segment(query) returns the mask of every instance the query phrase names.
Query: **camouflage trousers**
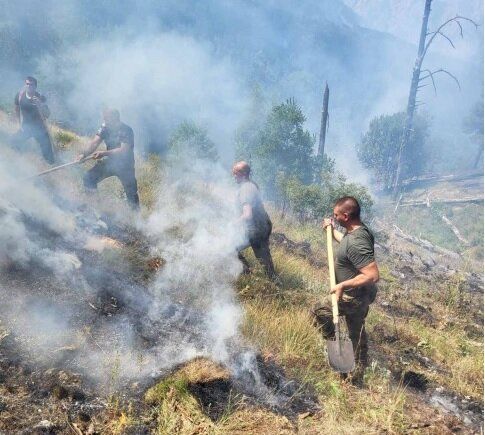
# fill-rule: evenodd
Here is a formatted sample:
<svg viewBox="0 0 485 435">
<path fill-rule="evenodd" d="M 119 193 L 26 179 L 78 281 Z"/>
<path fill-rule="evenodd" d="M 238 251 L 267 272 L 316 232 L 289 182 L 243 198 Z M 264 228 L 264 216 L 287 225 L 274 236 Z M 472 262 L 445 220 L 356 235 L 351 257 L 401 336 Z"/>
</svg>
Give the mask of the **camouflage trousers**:
<svg viewBox="0 0 485 435">
<path fill-rule="evenodd" d="M 375 299 L 377 288 L 373 285 L 372 288 L 358 288 L 345 291 L 341 299 L 338 303 L 339 311 L 340 316 L 344 317 L 346 322 L 348 333 L 353 345 L 355 360 L 358 367 L 363 368 L 367 366 L 368 362 L 368 340 L 365 328 L 365 320 L 369 310 L 369 306 Z M 333 321 L 331 297 L 329 294 L 324 303 L 315 305 L 311 311 L 314 323 L 321 331 L 324 339 L 330 339 L 335 337 L 335 329 Z"/>
</svg>

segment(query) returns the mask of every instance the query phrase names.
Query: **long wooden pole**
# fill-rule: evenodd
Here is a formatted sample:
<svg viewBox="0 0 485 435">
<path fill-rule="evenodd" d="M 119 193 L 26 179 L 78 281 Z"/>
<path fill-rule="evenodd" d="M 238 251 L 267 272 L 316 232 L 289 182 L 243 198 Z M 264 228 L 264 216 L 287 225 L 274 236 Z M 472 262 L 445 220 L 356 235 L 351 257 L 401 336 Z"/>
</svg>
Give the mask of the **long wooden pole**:
<svg viewBox="0 0 485 435">
<path fill-rule="evenodd" d="M 333 229 L 331 225 L 326 226 L 327 236 L 327 250 L 329 273 L 329 279 L 331 288 L 335 287 L 336 283 L 333 250 L 333 234 L 332 236 Z M 339 314 L 337 297 L 335 293 L 332 293 L 331 297 L 332 299 L 332 305 L 333 321 L 336 326 L 338 325 Z"/>
<path fill-rule="evenodd" d="M 90 160 L 94 157 L 90 156 L 87 157 L 80 160 L 73 161 L 65 164 L 54 167 L 39 173 L 29 178 L 32 178 L 45 175 L 62 169 L 71 166 L 82 163 L 86 161 Z"/>
</svg>

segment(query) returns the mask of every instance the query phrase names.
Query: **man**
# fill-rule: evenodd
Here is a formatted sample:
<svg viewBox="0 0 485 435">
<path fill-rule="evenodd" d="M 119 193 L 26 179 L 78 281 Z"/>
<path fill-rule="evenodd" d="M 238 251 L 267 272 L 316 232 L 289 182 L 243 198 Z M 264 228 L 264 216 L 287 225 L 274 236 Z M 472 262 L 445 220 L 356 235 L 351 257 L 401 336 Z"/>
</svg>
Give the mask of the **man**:
<svg viewBox="0 0 485 435">
<path fill-rule="evenodd" d="M 52 164 L 55 160 L 54 156 L 53 147 L 46 125 L 45 120 L 50 114 L 49 108 L 46 104 L 46 97 L 37 92 L 37 81 L 34 77 L 28 76 L 25 80 L 25 87 L 15 95 L 15 111 L 19 124 L 20 128 L 12 137 L 12 144 L 17 148 L 21 148 L 28 139 L 33 138 L 39 143 L 43 157 L 48 162 Z"/>
<path fill-rule="evenodd" d="M 239 219 L 245 230 L 248 243 L 244 246 L 240 247 L 238 256 L 242 263 L 246 272 L 249 271 L 249 264 L 241 252 L 251 245 L 255 256 L 263 267 L 267 275 L 272 279 L 275 274 L 273 263 L 269 247 L 269 239 L 272 229 L 272 223 L 264 207 L 259 190 L 256 184 L 249 179 L 250 173 L 250 166 L 245 161 L 241 161 L 234 164 L 232 171 L 235 180 L 239 187 L 237 200 L 241 215 Z"/>
<path fill-rule="evenodd" d="M 334 208 L 334 220 L 325 218 L 322 224 L 324 230 L 327 226 L 332 225 L 333 238 L 339 243 L 335 253 L 335 262 L 336 286 L 331 289 L 330 293 L 336 293 L 339 309 L 339 314 L 345 317 L 350 338 L 354 349 L 356 364 L 356 370 L 352 377 L 357 384 L 361 383 L 363 372 L 368 363 L 368 348 L 367 335 L 365 329 L 365 320 L 369 310 L 369 306 L 375 299 L 377 291 L 376 283 L 379 279 L 379 272 L 374 254 L 374 237 L 368 228 L 360 221 L 360 207 L 358 202 L 354 197 L 346 196 L 336 202 Z M 332 315 L 331 298 L 324 304 L 315 306 L 312 312 L 315 322 L 321 329 L 324 338 L 332 338 L 335 334 Z M 335 221 L 347 230 L 345 235 L 336 230 L 334 226 Z"/>
<path fill-rule="evenodd" d="M 120 121 L 120 115 L 118 111 L 114 109 L 105 109 L 103 112 L 103 123 L 85 152 L 78 156 L 79 160 L 91 155 L 95 160 L 99 160 L 85 175 L 83 179 L 84 185 L 87 189 L 96 189 L 99 182 L 108 177 L 115 176 L 121 181 L 129 203 L 133 209 L 139 210 L 139 199 L 137 189 L 137 181 L 135 177 L 134 144 L 134 134 L 132 128 Z M 104 140 L 107 149 L 104 151 L 95 151 Z"/>
</svg>

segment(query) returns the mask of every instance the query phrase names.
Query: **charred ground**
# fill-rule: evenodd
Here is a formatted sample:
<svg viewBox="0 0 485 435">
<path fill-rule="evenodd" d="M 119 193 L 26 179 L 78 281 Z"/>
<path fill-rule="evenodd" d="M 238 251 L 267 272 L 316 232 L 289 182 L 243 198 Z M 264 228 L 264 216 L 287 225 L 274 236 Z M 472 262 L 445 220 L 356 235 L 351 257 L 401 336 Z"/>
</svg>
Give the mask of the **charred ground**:
<svg viewBox="0 0 485 435">
<path fill-rule="evenodd" d="M 339 381 L 326 364 L 323 344 L 308 315 L 308 309 L 327 288 L 325 248 L 318 228 L 273 216 L 276 225 L 271 244 L 279 277 L 277 284 L 268 281 L 256 266 L 253 274 L 242 276 L 233 284 L 244 309 L 243 342 L 234 343 L 231 364 L 244 369 L 236 371 L 200 356 L 170 365 L 161 360 L 157 371 L 146 371 L 143 358 L 153 350 L 153 360 L 164 343 L 188 338 L 204 352 L 202 313 L 182 300 L 167 304 L 156 316 L 146 310 L 151 297 L 150 283 L 166 262 L 139 229 L 106 215 L 76 208 L 77 226 L 90 234 L 90 245 L 73 243 L 28 216 L 21 216 L 28 231 L 41 235 L 47 249 L 64 248 L 75 253 L 80 264 L 68 279 L 56 277 L 41 261 L 21 265 L 12 262 L 3 268 L 0 283 L 5 290 L 0 310 L 0 430 L 9 433 L 331 433 L 399 433 L 415 431 L 429 433 L 480 433 L 483 411 L 483 283 L 481 266 L 465 248 L 457 255 L 434 249 L 439 244 L 424 245 L 405 237 L 410 227 L 401 223 L 399 232 L 393 226 L 393 210 L 383 210 L 381 219 L 374 224 L 378 237 L 378 257 L 382 271 L 379 297 L 368 319 L 373 364 L 366 373 L 364 390 Z M 29 334 L 23 335 L 15 313 L 53 311 L 59 306 L 69 307 L 69 318 L 60 319 L 79 334 L 65 336 L 62 344 L 48 336 L 40 343 L 24 343 Z M 157 169 L 149 162 L 139 162 L 144 171 L 140 178 L 142 202 L 150 204 L 154 196 L 150 180 L 158 180 Z M 110 343 L 120 341 L 122 350 L 124 326 L 129 325 L 131 349 L 140 349 L 139 355 L 104 354 Z M 132 360 L 139 374 L 124 378 L 120 367 L 127 360 Z M 103 362 L 103 376 L 93 376 L 94 365 Z M 73 136 L 72 148 L 82 140 Z M 92 353 L 103 356 L 92 362 Z"/>
</svg>

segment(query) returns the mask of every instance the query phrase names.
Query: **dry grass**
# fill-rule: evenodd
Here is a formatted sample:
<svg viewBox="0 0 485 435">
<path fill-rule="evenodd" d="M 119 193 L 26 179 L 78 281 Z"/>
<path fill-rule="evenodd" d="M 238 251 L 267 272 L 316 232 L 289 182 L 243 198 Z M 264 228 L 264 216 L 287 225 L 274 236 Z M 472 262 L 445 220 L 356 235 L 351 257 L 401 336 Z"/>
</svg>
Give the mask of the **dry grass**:
<svg viewBox="0 0 485 435">
<path fill-rule="evenodd" d="M 483 393 L 483 329 L 466 311 L 477 310 L 474 302 L 464 297 L 457 282 L 438 286 L 428 283 L 405 290 L 384 264 L 381 268 L 382 276 L 379 300 L 371 309 L 368 324 L 373 362 L 365 374 L 365 388 L 361 390 L 341 382 L 336 374 L 330 371 L 325 359 L 324 344 L 311 322 L 307 309 L 327 292 L 328 284 L 326 272 L 311 265 L 305 260 L 275 248 L 273 254 L 279 278 L 277 285 L 268 281 L 257 267 L 254 274 L 241 277 L 235 285 L 246 312 L 242 332 L 247 340 L 259 348 L 265 357 L 274 359 L 292 377 L 316 392 L 323 411 L 291 422 L 285 417 L 245 403 L 238 396 L 228 403 L 222 417 L 215 421 L 210 419 L 189 389 L 190 384 L 228 378 L 226 369 L 205 360 L 196 360 L 184 366 L 146 392 L 145 400 L 150 410 L 142 414 L 113 400 L 108 408 L 112 416 L 105 429 L 105 433 L 121 433 L 136 421 L 156 421 L 156 434 L 240 434 L 247 433 L 262 434 L 291 433 L 314 434 L 403 433 L 431 422 L 428 433 L 443 433 L 447 427 L 436 423 L 436 412 L 393 378 L 391 370 L 409 368 L 425 374 L 429 379 L 460 395 L 469 396 L 481 401 Z M 164 178 L 158 159 L 153 157 L 148 161 L 136 160 L 140 196 L 146 212 L 153 208 Z M 313 251 L 325 258 L 324 238 L 320 227 L 312 225 L 301 226 L 274 216 L 275 231 L 283 232 L 294 241 L 311 241 Z M 404 361 L 410 350 L 428 358 L 439 370 L 425 368 L 415 360 Z M 112 196 L 112 188 L 122 198 L 121 187 L 116 181 L 108 180 L 101 185 L 100 194 Z M 78 149 L 80 142 L 63 132 L 62 140 L 71 151 Z M 432 320 L 416 311 L 410 299 L 423 306 L 432 308 Z M 398 340 L 390 344 L 384 340 L 385 335 L 396 335 Z M 381 303 L 386 302 L 394 308 L 391 313 Z M 473 337 L 467 332 L 472 326 L 477 332 Z M 249 254 L 248 259 L 255 265 L 254 258 Z"/>
<path fill-rule="evenodd" d="M 277 285 L 267 280 L 249 251 L 247 257 L 255 270 L 250 276 L 241 276 L 236 285 L 245 310 L 245 317 L 241 331 L 248 341 L 258 347 L 265 358 L 270 358 L 283 367 L 288 377 L 295 378 L 317 394 L 323 411 L 291 422 L 284 417 L 240 403 L 227 411 L 223 419 L 215 422 L 207 418 L 194 398 L 187 393 L 177 374 L 159 389 L 164 398 L 158 411 L 159 433 L 258 433 L 347 434 L 390 433 L 403 433 L 422 428 L 428 433 L 450 432 L 451 422 L 437 412 L 414 392 L 404 387 L 394 376 L 402 370 L 412 370 L 424 374 L 432 382 L 462 396 L 469 396 L 481 402 L 483 393 L 483 344 L 476 338 L 469 338 L 465 332 L 474 320 L 463 315 L 463 305 L 477 298 L 463 295 L 457 282 L 452 281 L 428 290 L 425 283 L 403 289 L 400 282 L 390 274 L 389 266 L 383 264 L 379 301 L 371 308 L 368 324 L 373 362 L 365 373 L 365 389 L 358 389 L 340 381 L 339 377 L 329 369 L 326 360 L 323 341 L 312 324 L 308 310 L 328 289 L 326 270 L 316 269 L 307 260 L 286 253 L 282 248 L 273 248 L 273 255 L 278 276 Z M 323 236 L 318 228 L 301 228 L 279 221 L 276 229 L 291 235 L 296 240 L 303 240 L 311 233 L 315 239 Z M 194 366 L 190 373 L 190 381 L 207 378 L 221 368 Z M 432 368 L 427 368 L 412 358 L 406 361 L 409 354 L 416 354 L 429 359 Z M 417 310 L 413 304 L 432 308 L 432 322 Z M 388 344 L 384 339 L 385 334 L 397 336 L 397 341 Z M 392 305 L 394 311 L 390 314 L 382 302 Z M 188 365 L 183 374 L 188 383 Z M 228 376 L 221 373 L 215 376 Z"/>
<path fill-rule="evenodd" d="M 225 411 L 221 417 L 215 421 L 208 417 L 197 400 L 189 391 L 189 386 L 193 384 L 228 379 L 229 373 L 223 368 L 205 359 L 196 359 L 175 372 L 168 378 L 160 382 L 146 393 L 145 400 L 154 407 L 157 420 L 157 434 L 211 434 L 274 433 L 294 433 L 293 427 L 285 417 L 275 415 L 268 411 L 250 406 L 245 406 L 236 395 L 227 402 Z"/>
</svg>

